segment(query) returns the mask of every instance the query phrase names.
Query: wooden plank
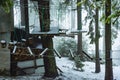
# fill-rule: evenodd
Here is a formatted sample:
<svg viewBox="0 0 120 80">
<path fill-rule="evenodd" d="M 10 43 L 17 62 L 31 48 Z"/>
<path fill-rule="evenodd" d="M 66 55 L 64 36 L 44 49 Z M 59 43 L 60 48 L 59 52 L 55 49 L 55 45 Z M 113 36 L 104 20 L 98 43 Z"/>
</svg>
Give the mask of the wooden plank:
<svg viewBox="0 0 120 80">
<path fill-rule="evenodd" d="M 27 69 L 33 68 L 44 67 L 44 65 L 36 65 L 38 66 L 33 66 L 22 68 L 21 67 L 22 70 Z"/>
<path fill-rule="evenodd" d="M 92 60 L 94 59 L 90 57 L 92 56 L 89 56 L 86 52 L 82 51 L 84 54 L 85 55 L 91 60 Z"/>
<path fill-rule="evenodd" d="M 74 57 L 74 55 L 71 49 L 70 50 L 70 54 L 73 59 Z"/>
</svg>

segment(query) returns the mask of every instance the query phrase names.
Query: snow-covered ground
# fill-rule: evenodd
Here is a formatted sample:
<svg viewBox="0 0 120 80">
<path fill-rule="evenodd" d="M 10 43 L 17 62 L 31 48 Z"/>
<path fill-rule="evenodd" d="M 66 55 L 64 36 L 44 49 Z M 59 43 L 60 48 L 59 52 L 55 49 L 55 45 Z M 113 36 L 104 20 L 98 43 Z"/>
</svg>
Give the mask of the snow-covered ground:
<svg viewBox="0 0 120 80">
<path fill-rule="evenodd" d="M 85 70 L 82 72 L 74 70 L 74 62 L 69 60 L 68 58 L 64 58 L 60 59 L 56 58 L 57 60 L 57 66 L 59 66 L 59 68 L 63 71 L 62 76 L 63 74 L 63 78 L 61 75 L 61 79 L 64 80 L 104 80 L 105 74 L 105 65 L 102 65 L 101 63 L 101 72 L 99 73 L 95 73 L 95 63 L 93 62 L 83 62 L 84 66 L 83 69 Z M 119 73 L 120 75 L 120 66 L 113 66 L 113 71 L 114 79 L 116 80 L 120 80 Z"/>
<path fill-rule="evenodd" d="M 73 61 L 72 61 L 67 58 L 61 57 L 63 58 L 56 58 L 57 67 L 61 69 L 62 71 L 63 72 L 59 74 L 61 75 L 59 76 L 55 79 L 54 80 L 104 80 L 105 74 L 105 68 L 104 64 L 101 64 L 101 72 L 99 73 L 95 73 L 95 63 L 93 62 L 87 62 L 89 61 L 83 62 L 84 66 L 83 69 L 84 69 L 83 73 L 82 71 L 75 70 L 75 66 Z M 52 80 L 54 79 L 42 79 L 43 74 L 33 74 L 31 75 L 25 76 L 9 77 L 0 77 L 0 80 Z M 120 80 L 120 76 L 119 78 L 120 72 L 120 66 L 113 66 L 113 70 L 114 80 Z"/>
</svg>

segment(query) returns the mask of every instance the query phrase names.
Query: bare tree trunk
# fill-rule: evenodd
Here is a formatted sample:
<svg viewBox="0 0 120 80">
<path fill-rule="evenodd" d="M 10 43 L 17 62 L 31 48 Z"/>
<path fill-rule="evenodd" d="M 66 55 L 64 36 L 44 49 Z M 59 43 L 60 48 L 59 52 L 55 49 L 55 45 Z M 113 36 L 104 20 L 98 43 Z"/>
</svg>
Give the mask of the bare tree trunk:
<svg viewBox="0 0 120 80">
<path fill-rule="evenodd" d="M 113 75 L 112 64 L 111 51 L 111 20 L 110 23 L 105 23 L 105 51 L 106 55 L 105 56 L 106 60 L 105 58 L 106 61 L 105 64 L 106 62 L 105 67 L 105 80 L 113 80 Z M 111 13 L 111 0 L 106 0 L 105 6 L 106 10 L 105 9 L 106 19 Z"/>
<path fill-rule="evenodd" d="M 56 64 L 54 55 L 53 50 L 53 44 L 52 37 L 54 36 L 42 36 L 41 38 L 42 40 L 43 48 L 47 48 L 51 49 L 47 51 L 44 57 L 44 62 L 45 72 L 44 76 L 47 77 L 54 77 L 58 76 L 58 74 Z M 40 21 L 40 27 L 42 32 L 45 32 L 50 30 L 50 18 L 49 5 L 49 1 L 42 0 L 38 0 L 39 9 Z"/>
<path fill-rule="evenodd" d="M 79 55 L 80 55 L 81 60 L 83 60 L 82 45 L 82 33 L 79 33 L 78 38 L 77 53 Z M 77 19 L 78 23 L 77 21 L 78 25 L 78 30 L 81 30 L 82 28 L 82 21 L 81 10 L 81 6 L 77 6 L 77 16 L 78 18 Z M 77 2 L 80 2 L 82 0 L 77 0 Z"/>
<path fill-rule="evenodd" d="M 98 31 L 99 25 L 99 13 L 98 8 L 96 8 L 96 12 L 95 21 L 95 34 L 96 32 L 95 36 L 96 40 L 95 42 L 96 56 L 96 61 L 95 65 L 96 69 L 95 67 L 95 72 L 98 73 L 100 72 L 100 63 L 99 50 L 99 29 Z"/>
</svg>

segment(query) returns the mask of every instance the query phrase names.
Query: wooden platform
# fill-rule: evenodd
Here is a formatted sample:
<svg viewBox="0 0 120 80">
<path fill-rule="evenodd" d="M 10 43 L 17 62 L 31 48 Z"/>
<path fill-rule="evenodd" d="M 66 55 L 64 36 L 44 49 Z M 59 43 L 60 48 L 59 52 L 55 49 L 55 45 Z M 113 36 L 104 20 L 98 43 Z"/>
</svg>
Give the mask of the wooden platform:
<svg viewBox="0 0 120 80">
<path fill-rule="evenodd" d="M 40 32 L 40 30 L 34 30 L 29 34 L 32 35 L 59 35 L 59 29 L 56 27 L 52 27 L 51 26 L 50 31 L 46 32 Z"/>
<path fill-rule="evenodd" d="M 39 30 L 33 29 L 33 31 L 29 34 L 32 35 L 37 35 L 42 36 L 42 35 L 55 36 L 53 35 L 60 36 L 69 36 L 78 35 L 80 33 L 84 33 L 88 31 L 82 30 L 74 30 L 64 29 L 60 29 L 57 27 L 50 27 L 50 31 L 46 32 L 42 32 Z"/>
</svg>

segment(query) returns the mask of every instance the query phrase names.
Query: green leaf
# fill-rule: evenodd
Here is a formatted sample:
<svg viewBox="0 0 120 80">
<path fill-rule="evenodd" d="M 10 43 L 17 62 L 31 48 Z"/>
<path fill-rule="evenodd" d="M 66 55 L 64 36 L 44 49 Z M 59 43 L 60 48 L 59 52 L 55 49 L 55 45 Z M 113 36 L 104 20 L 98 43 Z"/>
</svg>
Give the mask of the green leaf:
<svg viewBox="0 0 120 80">
<path fill-rule="evenodd" d="M 84 0 L 79 2 L 78 1 L 77 6 L 81 6 L 86 0 Z"/>
<path fill-rule="evenodd" d="M 0 7 L 1 7 L 8 13 L 9 13 L 11 8 L 13 5 L 13 0 L 0 0 Z"/>
</svg>

